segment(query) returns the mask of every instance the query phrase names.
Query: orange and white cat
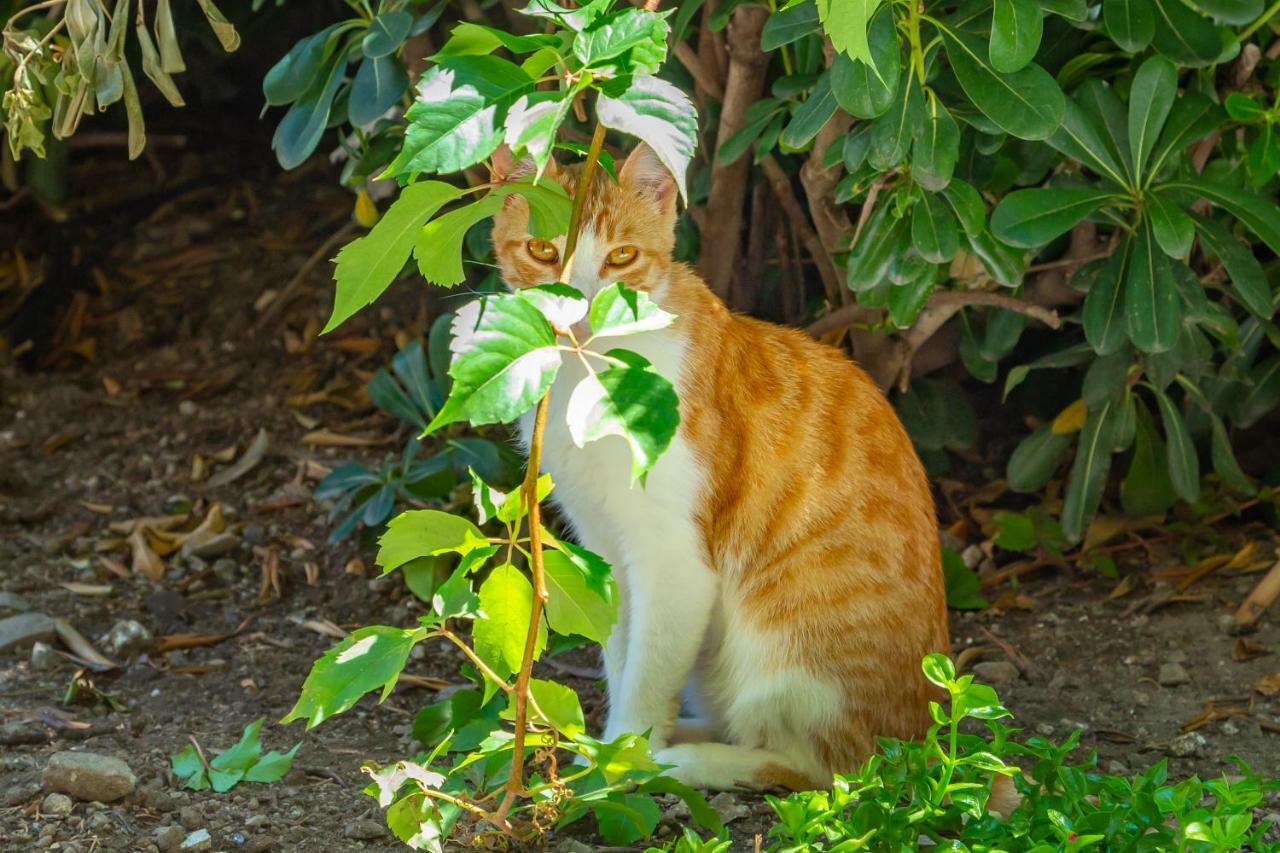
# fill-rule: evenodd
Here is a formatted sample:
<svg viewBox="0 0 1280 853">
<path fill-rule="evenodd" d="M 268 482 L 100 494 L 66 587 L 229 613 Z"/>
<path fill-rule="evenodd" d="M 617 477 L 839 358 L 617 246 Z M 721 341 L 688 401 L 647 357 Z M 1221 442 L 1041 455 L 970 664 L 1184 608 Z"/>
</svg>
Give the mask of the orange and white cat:
<svg viewBox="0 0 1280 853">
<path fill-rule="evenodd" d="M 581 543 L 610 561 L 620 590 L 620 615 L 604 652 L 610 704 L 604 738 L 649 731 L 655 759 L 688 785 L 721 789 L 739 786 L 826 787 L 835 772 L 852 772 L 883 736 L 916 737 L 931 723 L 926 704 L 937 697 L 919 668 L 923 655 L 950 648 L 935 510 L 923 469 L 895 413 L 871 379 L 839 353 L 798 331 L 732 314 L 689 267 L 672 259 L 677 192 L 672 176 L 650 149 L 641 144 L 613 178 L 598 169 L 586 201 L 570 282 L 588 297 L 617 280 L 643 292 L 678 319 L 667 328 L 630 337 L 619 344 L 640 353 L 676 385 L 681 421 L 677 436 L 641 486 L 631 487 L 627 444 L 608 439 L 577 448 L 564 424 L 569 394 L 584 374 L 576 360 L 566 358 L 552 392 L 542 466 L 556 481 L 554 497 Z M 517 289 L 557 280 L 564 238 L 546 244 L 528 234 L 528 211 L 520 196 L 512 196 L 492 229 L 497 259 L 506 282 Z M 550 165 L 548 175 L 573 192 L 579 169 Z M 697 717 L 678 719 L 681 691 Z M 527 443 L 532 417 L 525 417 L 520 430 Z"/>
</svg>

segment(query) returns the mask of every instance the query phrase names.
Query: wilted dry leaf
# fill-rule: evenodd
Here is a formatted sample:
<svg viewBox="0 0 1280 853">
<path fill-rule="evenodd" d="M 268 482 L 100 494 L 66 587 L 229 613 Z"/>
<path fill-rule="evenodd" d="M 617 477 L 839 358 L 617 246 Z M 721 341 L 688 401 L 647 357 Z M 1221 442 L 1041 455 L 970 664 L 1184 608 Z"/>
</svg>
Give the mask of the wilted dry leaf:
<svg viewBox="0 0 1280 853">
<path fill-rule="evenodd" d="M 362 560 L 358 558 L 353 558 L 348 561 L 344 567 L 344 573 L 353 575 L 362 576 L 366 575 L 366 567 Z"/>
<path fill-rule="evenodd" d="M 185 633 L 167 635 L 159 637 L 155 640 L 154 649 L 158 654 L 175 650 L 217 645 L 240 634 L 251 620 L 246 619 L 238 626 L 234 632 L 219 634 Z"/>
<path fill-rule="evenodd" d="M 1266 648 L 1263 644 L 1253 639 L 1241 637 L 1235 641 L 1232 654 L 1233 660 L 1240 662 L 1246 661 L 1256 657 L 1265 655 L 1270 653 L 1270 650 Z"/>
<path fill-rule="evenodd" d="M 1271 697 L 1280 694 L 1280 673 L 1276 673 L 1261 677 L 1253 686 L 1252 689 L 1265 696 Z"/>
<path fill-rule="evenodd" d="M 98 556 L 98 564 L 109 573 L 122 578 L 127 578 L 131 576 L 128 568 L 121 562 L 112 558 L 104 556 Z"/>
<path fill-rule="evenodd" d="M 154 531 L 167 531 L 181 526 L 189 521 L 190 514 L 179 514 L 170 516 L 144 517 L 111 523 L 109 527 L 112 531 L 122 535 L 128 535 L 143 527 L 149 528 Z"/>
<path fill-rule="evenodd" d="M 438 678 L 401 673 L 396 682 L 396 686 L 413 687 L 436 690 L 440 690 L 445 688 L 451 686 L 450 682 Z"/>
<path fill-rule="evenodd" d="M 1124 533 L 1134 532 L 1163 525 L 1164 515 L 1135 518 L 1119 516 L 1099 515 L 1089 524 L 1082 550 L 1086 552 Z"/>
<path fill-rule="evenodd" d="M 190 532 L 173 537 L 173 545 L 182 549 L 184 555 L 189 553 L 205 544 L 224 531 L 226 526 L 222 504 L 215 502 L 210 505 L 205 517 L 199 525 Z"/>
<path fill-rule="evenodd" d="M 302 441 L 303 445 L 321 447 L 325 446 L 342 447 L 353 447 L 370 446 L 385 443 L 384 440 L 346 435 L 322 429 L 309 432 L 303 436 Z"/>
<path fill-rule="evenodd" d="M 114 511 L 114 506 L 110 504 L 97 503 L 81 500 L 80 504 L 86 509 L 97 514 L 108 515 Z"/>
<path fill-rule="evenodd" d="M 1121 598 L 1129 594 L 1135 588 L 1137 581 L 1137 576 L 1133 574 L 1126 574 L 1121 579 L 1107 596 L 1107 600 L 1113 600 Z"/>
<path fill-rule="evenodd" d="M 42 452 L 46 455 L 51 455 L 74 440 L 79 437 L 79 430 L 74 428 L 69 428 L 60 431 L 47 438 L 41 445 Z"/>
<path fill-rule="evenodd" d="M 304 563 L 305 578 L 308 586 L 315 586 L 319 583 L 320 569 L 318 563 L 311 561 Z"/>
<path fill-rule="evenodd" d="M 101 380 L 105 391 L 110 399 L 118 396 L 121 390 L 121 386 L 119 382 L 107 375 L 102 375 Z"/>
<path fill-rule="evenodd" d="M 1181 729 L 1185 732 L 1194 731 L 1214 721 L 1239 717 L 1247 717 L 1252 716 L 1252 708 L 1233 705 L 1221 704 L 1216 700 L 1210 699 L 1205 701 L 1204 708 L 1195 716 L 1181 724 Z"/>
<path fill-rule="evenodd" d="M 209 471 L 208 466 L 201 454 L 197 453 L 192 456 L 192 463 L 190 477 L 191 482 L 197 483 L 201 482 L 207 478 Z"/>
<path fill-rule="evenodd" d="M 109 584 L 90 584 L 78 582 L 63 582 L 59 584 L 62 588 L 79 595 L 99 597 L 110 596 L 113 592 L 113 586 Z"/>
<path fill-rule="evenodd" d="M 219 450 L 210 455 L 210 460 L 225 464 L 229 463 L 236 458 L 237 447 L 234 443 L 226 447 Z"/>
<path fill-rule="evenodd" d="M 1234 616 L 1235 624 L 1242 626 L 1252 624 L 1272 603 L 1280 594 L 1280 561 L 1278 561 L 1255 587 L 1239 608 Z"/>
<path fill-rule="evenodd" d="M 274 548 L 264 548 L 259 546 L 254 548 L 254 552 L 262 558 L 261 575 L 261 582 L 258 600 L 259 604 L 265 604 L 274 599 L 278 599 L 282 596 L 280 577 L 279 556 Z"/>
<path fill-rule="evenodd" d="M 165 567 L 159 556 L 152 550 L 145 533 L 146 528 L 139 528 L 130 534 L 127 541 L 131 551 L 132 569 L 133 573 L 143 575 L 153 582 L 159 581 L 164 575 Z"/>
<path fill-rule="evenodd" d="M 102 671 L 119 668 L 119 664 L 103 655 L 81 634 L 67 620 L 58 618 L 53 620 L 55 631 L 65 646 L 75 655 L 76 659 L 93 669 Z"/>
<path fill-rule="evenodd" d="M 326 619 L 312 619 L 302 623 L 303 627 L 322 635 L 337 639 L 342 639 L 346 637 L 348 633 L 331 621 Z"/>
<path fill-rule="evenodd" d="M 317 418 L 311 417 L 295 410 L 291 410 L 291 413 L 299 425 L 305 429 L 310 430 L 315 429 L 320 422 Z"/>
<path fill-rule="evenodd" d="M 223 487 L 237 480 L 249 472 L 261 462 L 269 447 L 269 436 L 265 429 L 260 429 L 254 439 L 239 460 L 234 464 L 210 477 L 207 483 L 207 488 L 212 489 Z"/>
</svg>

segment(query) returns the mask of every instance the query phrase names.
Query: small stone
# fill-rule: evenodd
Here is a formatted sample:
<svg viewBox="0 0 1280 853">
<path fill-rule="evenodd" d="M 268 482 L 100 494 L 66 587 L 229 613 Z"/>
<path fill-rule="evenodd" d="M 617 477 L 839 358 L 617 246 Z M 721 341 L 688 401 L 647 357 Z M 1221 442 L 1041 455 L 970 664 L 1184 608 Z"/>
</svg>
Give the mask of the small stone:
<svg viewBox="0 0 1280 853">
<path fill-rule="evenodd" d="M 98 640 L 108 655 L 124 658 L 132 657 L 148 648 L 152 644 L 154 638 L 150 630 L 136 620 L 122 620 L 116 622 L 110 630 Z"/>
<path fill-rule="evenodd" d="M 59 752 L 50 757 L 43 774 L 43 782 L 47 789 L 63 793 L 84 801 L 112 802 L 121 799 L 134 791 L 137 782 L 136 777 L 125 762 L 115 757 L 86 752 Z"/>
<path fill-rule="evenodd" d="M 51 641 L 55 633 L 53 620 L 43 613 L 21 613 L 0 620 L 0 653 L 16 649 L 23 649 L 37 641 Z"/>
<path fill-rule="evenodd" d="M 180 414 L 186 417 L 191 417 L 195 415 L 198 409 L 195 403 L 189 400 L 184 400 L 179 403 L 178 409 Z"/>
<path fill-rule="evenodd" d="M 41 641 L 36 641 L 32 646 L 30 661 L 32 671 L 47 671 L 56 668 L 62 660 L 49 645 Z"/>
<path fill-rule="evenodd" d="M 244 847 L 245 853 L 267 853 L 278 848 L 275 839 L 270 836 L 265 835 L 251 836 L 246 842 Z"/>
<path fill-rule="evenodd" d="M 20 613 L 28 612 L 31 608 L 30 603 L 23 597 L 15 593 L 4 591 L 0 591 L 0 611 L 10 611 Z"/>
<path fill-rule="evenodd" d="M 1174 738 L 1169 745 L 1168 752 L 1175 757 L 1187 758 L 1203 754 L 1209 745 L 1207 739 L 1198 732 L 1188 732 Z"/>
<path fill-rule="evenodd" d="M 213 563 L 212 570 L 222 583 L 226 585 L 233 585 L 237 583 L 240 575 L 239 566 L 235 561 L 228 558 L 219 558 Z"/>
<path fill-rule="evenodd" d="M 1170 687 L 1177 686 L 1189 683 L 1191 679 L 1185 668 L 1180 663 L 1170 662 L 1161 665 L 1158 672 L 1157 681 L 1161 686 Z"/>
<path fill-rule="evenodd" d="M 245 526 L 241 531 L 241 536 L 246 543 L 253 544 L 261 544 L 265 538 L 265 532 L 262 526 L 254 524 L 250 524 Z"/>
<path fill-rule="evenodd" d="M 709 801 L 709 805 L 715 810 L 725 824 L 749 814 L 749 809 L 742 805 L 738 798 L 730 792 L 722 792 L 717 794 Z"/>
<path fill-rule="evenodd" d="M 203 821 L 203 817 L 200 810 L 193 806 L 185 806 L 179 812 L 179 821 L 186 829 L 191 830 L 198 828 Z"/>
<path fill-rule="evenodd" d="M 1224 735 L 1231 736 L 1239 734 L 1240 730 L 1238 726 L 1231 720 L 1225 720 L 1221 726 L 1221 731 Z"/>
<path fill-rule="evenodd" d="M 37 796 L 40 791 L 39 783 L 32 781 L 20 781 L 8 786 L 0 795 L 0 808 L 9 808 L 23 805 Z"/>
<path fill-rule="evenodd" d="M 164 853 L 171 853 L 178 850 L 185 836 L 184 830 L 179 826 L 170 824 L 162 827 L 154 833 L 154 843 Z"/>
<path fill-rule="evenodd" d="M 199 829 L 190 833 L 181 843 L 178 850 L 190 853 L 195 853 L 195 851 L 209 851 L 212 847 L 212 841 L 210 833 L 208 829 Z"/>
<path fill-rule="evenodd" d="M 373 840 L 383 838 L 386 834 L 385 828 L 379 822 L 369 819 L 361 819 L 348 823 L 343 830 L 343 834 L 346 838 L 356 840 Z"/>
<path fill-rule="evenodd" d="M 54 792 L 47 795 L 44 799 L 41 804 L 40 810 L 42 814 L 61 817 L 69 814 L 73 811 L 74 804 L 71 798 L 61 793 Z"/>
<path fill-rule="evenodd" d="M 556 847 L 556 853 L 593 853 L 595 848 L 576 839 L 565 839 Z"/>
<path fill-rule="evenodd" d="M 961 552 L 961 558 L 966 567 L 972 570 L 977 568 L 980 564 L 985 556 L 979 546 L 975 545 L 970 545 Z"/>
<path fill-rule="evenodd" d="M 984 661 L 974 665 L 973 672 L 976 680 L 992 685 L 1002 685 L 1016 681 L 1019 676 L 1019 671 L 1015 665 L 1007 661 Z"/>
<path fill-rule="evenodd" d="M 271 822 L 268 816 L 261 814 L 255 814 L 246 819 L 245 823 L 245 827 L 250 830 L 257 830 L 269 827 Z"/>
</svg>

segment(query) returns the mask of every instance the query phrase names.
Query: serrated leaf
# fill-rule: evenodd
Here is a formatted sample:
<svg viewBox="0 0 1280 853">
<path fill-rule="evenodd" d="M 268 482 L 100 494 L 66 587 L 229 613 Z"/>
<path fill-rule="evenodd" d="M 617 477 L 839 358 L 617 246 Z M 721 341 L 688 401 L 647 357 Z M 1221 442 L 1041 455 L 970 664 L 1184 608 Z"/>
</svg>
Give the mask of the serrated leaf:
<svg viewBox="0 0 1280 853">
<path fill-rule="evenodd" d="M 522 96 L 514 102 L 508 111 L 505 122 L 505 141 L 516 157 L 525 152 L 535 160 L 535 176 L 541 176 L 551 156 L 558 129 L 568 114 L 573 99 L 557 93 L 539 93 Z"/>
<path fill-rule="evenodd" d="M 818 16 L 835 49 L 845 53 L 855 59 L 869 63 L 873 62 L 868 42 L 868 25 L 881 0 L 815 0 Z"/>
<path fill-rule="evenodd" d="M 451 287 L 465 281 L 465 272 L 462 261 L 464 241 L 469 230 L 479 222 L 495 215 L 502 207 L 501 193 L 491 193 L 476 201 L 454 209 L 429 221 L 416 232 L 413 243 L 413 252 L 420 273 L 427 281 L 440 286 Z"/>
<path fill-rule="evenodd" d="M 597 118 L 605 126 L 637 137 L 651 148 L 674 177 L 682 198 L 686 198 L 686 174 L 697 144 L 697 112 L 688 96 L 675 86 L 657 77 L 636 77 L 625 92 L 616 98 L 601 94 L 597 102 Z"/>
<path fill-rule="evenodd" d="M 541 679 L 531 679 L 529 687 L 532 698 L 545 719 L 565 738 L 572 738 L 585 732 L 584 716 L 577 694 L 568 686 Z M 503 719 L 514 720 L 514 709 L 509 707 L 500 714 Z"/>
<path fill-rule="evenodd" d="M 605 574 L 602 578 L 589 575 L 591 564 L 574 560 L 561 551 L 550 549 L 544 552 L 544 565 L 549 596 L 546 607 L 547 619 L 551 629 L 561 634 L 575 634 L 604 645 L 617 618 L 618 603 L 612 578 Z"/>
<path fill-rule="evenodd" d="M 436 556 L 448 553 L 464 554 L 489 545 L 487 537 L 467 519 L 440 510 L 409 510 L 393 518 L 379 541 L 379 549 L 376 560 L 384 575 L 419 557 Z"/>
<path fill-rule="evenodd" d="M 514 565 L 506 564 L 494 569 L 479 589 L 481 617 L 475 620 L 472 635 L 476 654 L 501 677 L 507 677 L 521 668 L 529 626 L 534 592 L 529 581 Z M 534 661 L 546 647 L 546 627 L 540 622 L 534 649 Z"/>
<path fill-rule="evenodd" d="M 303 685 L 300 697 L 294 707 L 280 722 L 285 723 L 305 718 L 308 730 L 329 718 L 350 709 L 364 694 L 377 689 L 382 689 L 380 701 L 384 700 L 394 686 L 417 639 L 414 631 L 386 626 L 370 626 L 357 630 L 334 646 L 314 664 Z"/>
<path fill-rule="evenodd" d="M 666 328 L 675 320 L 675 316 L 659 308 L 646 293 L 629 288 L 622 281 L 599 290 L 591 301 L 589 319 L 593 339 L 626 336 Z"/>
<path fill-rule="evenodd" d="M 573 52 L 585 67 L 598 67 L 610 60 L 615 60 L 627 54 L 623 70 L 639 75 L 655 74 L 666 57 L 666 43 L 669 29 L 666 19 L 667 13 L 660 14 L 642 9 L 625 8 L 602 17 L 578 33 L 573 42 Z"/>
<path fill-rule="evenodd" d="M 462 191 L 446 183 L 438 181 L 423 181 L 407 186 L 374 227 L 367 235 L 348 244 L 339 251 L 336 261 L 335 279 L 336 285 L 334 309 L 323 331 L 327 333 L 377 298 L 402 270 L 423 224 L 447 203 L 461 197 Z"/>
</svg>

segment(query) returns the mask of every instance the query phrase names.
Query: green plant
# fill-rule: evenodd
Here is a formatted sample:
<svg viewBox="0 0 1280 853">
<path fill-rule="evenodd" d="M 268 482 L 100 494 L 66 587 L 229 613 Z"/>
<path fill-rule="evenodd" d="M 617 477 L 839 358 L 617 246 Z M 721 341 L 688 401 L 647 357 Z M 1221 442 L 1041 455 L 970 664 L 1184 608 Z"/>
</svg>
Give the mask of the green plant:
<svg viewBox="0 0 1280 853">
<path fill-rule="evenodd" d="M 184 787 L 196 790 L 211 790 L 222 794 L 241 782 L 271 783 L 280 779 L 289 771 L 294 757 L 300 747 L 300 743 L 286 752 L 273 751 L 263 754 L 259 734 L 265 718 L 259 718 L 246 727 L 239 742 L 208 760 L 195 740 L 170 757 L 174 775 L 182 781 Z"/>
<path fill-rule="evenodd" d="M 920 742 L 886 741 L 857 773 L 838 777 L 832 790 L 768 798 L 780 821 L 770 832 L 770 851 L 884 851 L 914 849 L 924 836 L 941 850 L 1016 850 L 1043 853 L 1092 849 L 1171 851 L 1275 850 L 1280 845 L 1264 840 L 1272 825 L 1254 818 L 1266 792 L 1280 790 L 1280 778 L 1264 779 L 1239 760 L 1236 776 L 1203 782 L 1195 777 L 1171 783 L 1164 759 L 1130 778 L 1101 773 L 1092 754 L 1077 764 L 1067 760 L 1077 749 L 1078 731 L 1060 745 L 1038 736 L 1019 741 L 1017 731 L 998 721 L 1011 716 L 991 687 L 975 682 L 971 675 L 958 676 L 946 657 L 932 654 L 923 663 L 925 674 L 949 695 L 948 704 L 932 703 L 934 724 Z M 987 808 L 998 776 L 1012 781 L 1021 799 L 1008 815 L 995 814 Z M 974 734 L 973 721 L 985 730 Z"/>
</svg>

